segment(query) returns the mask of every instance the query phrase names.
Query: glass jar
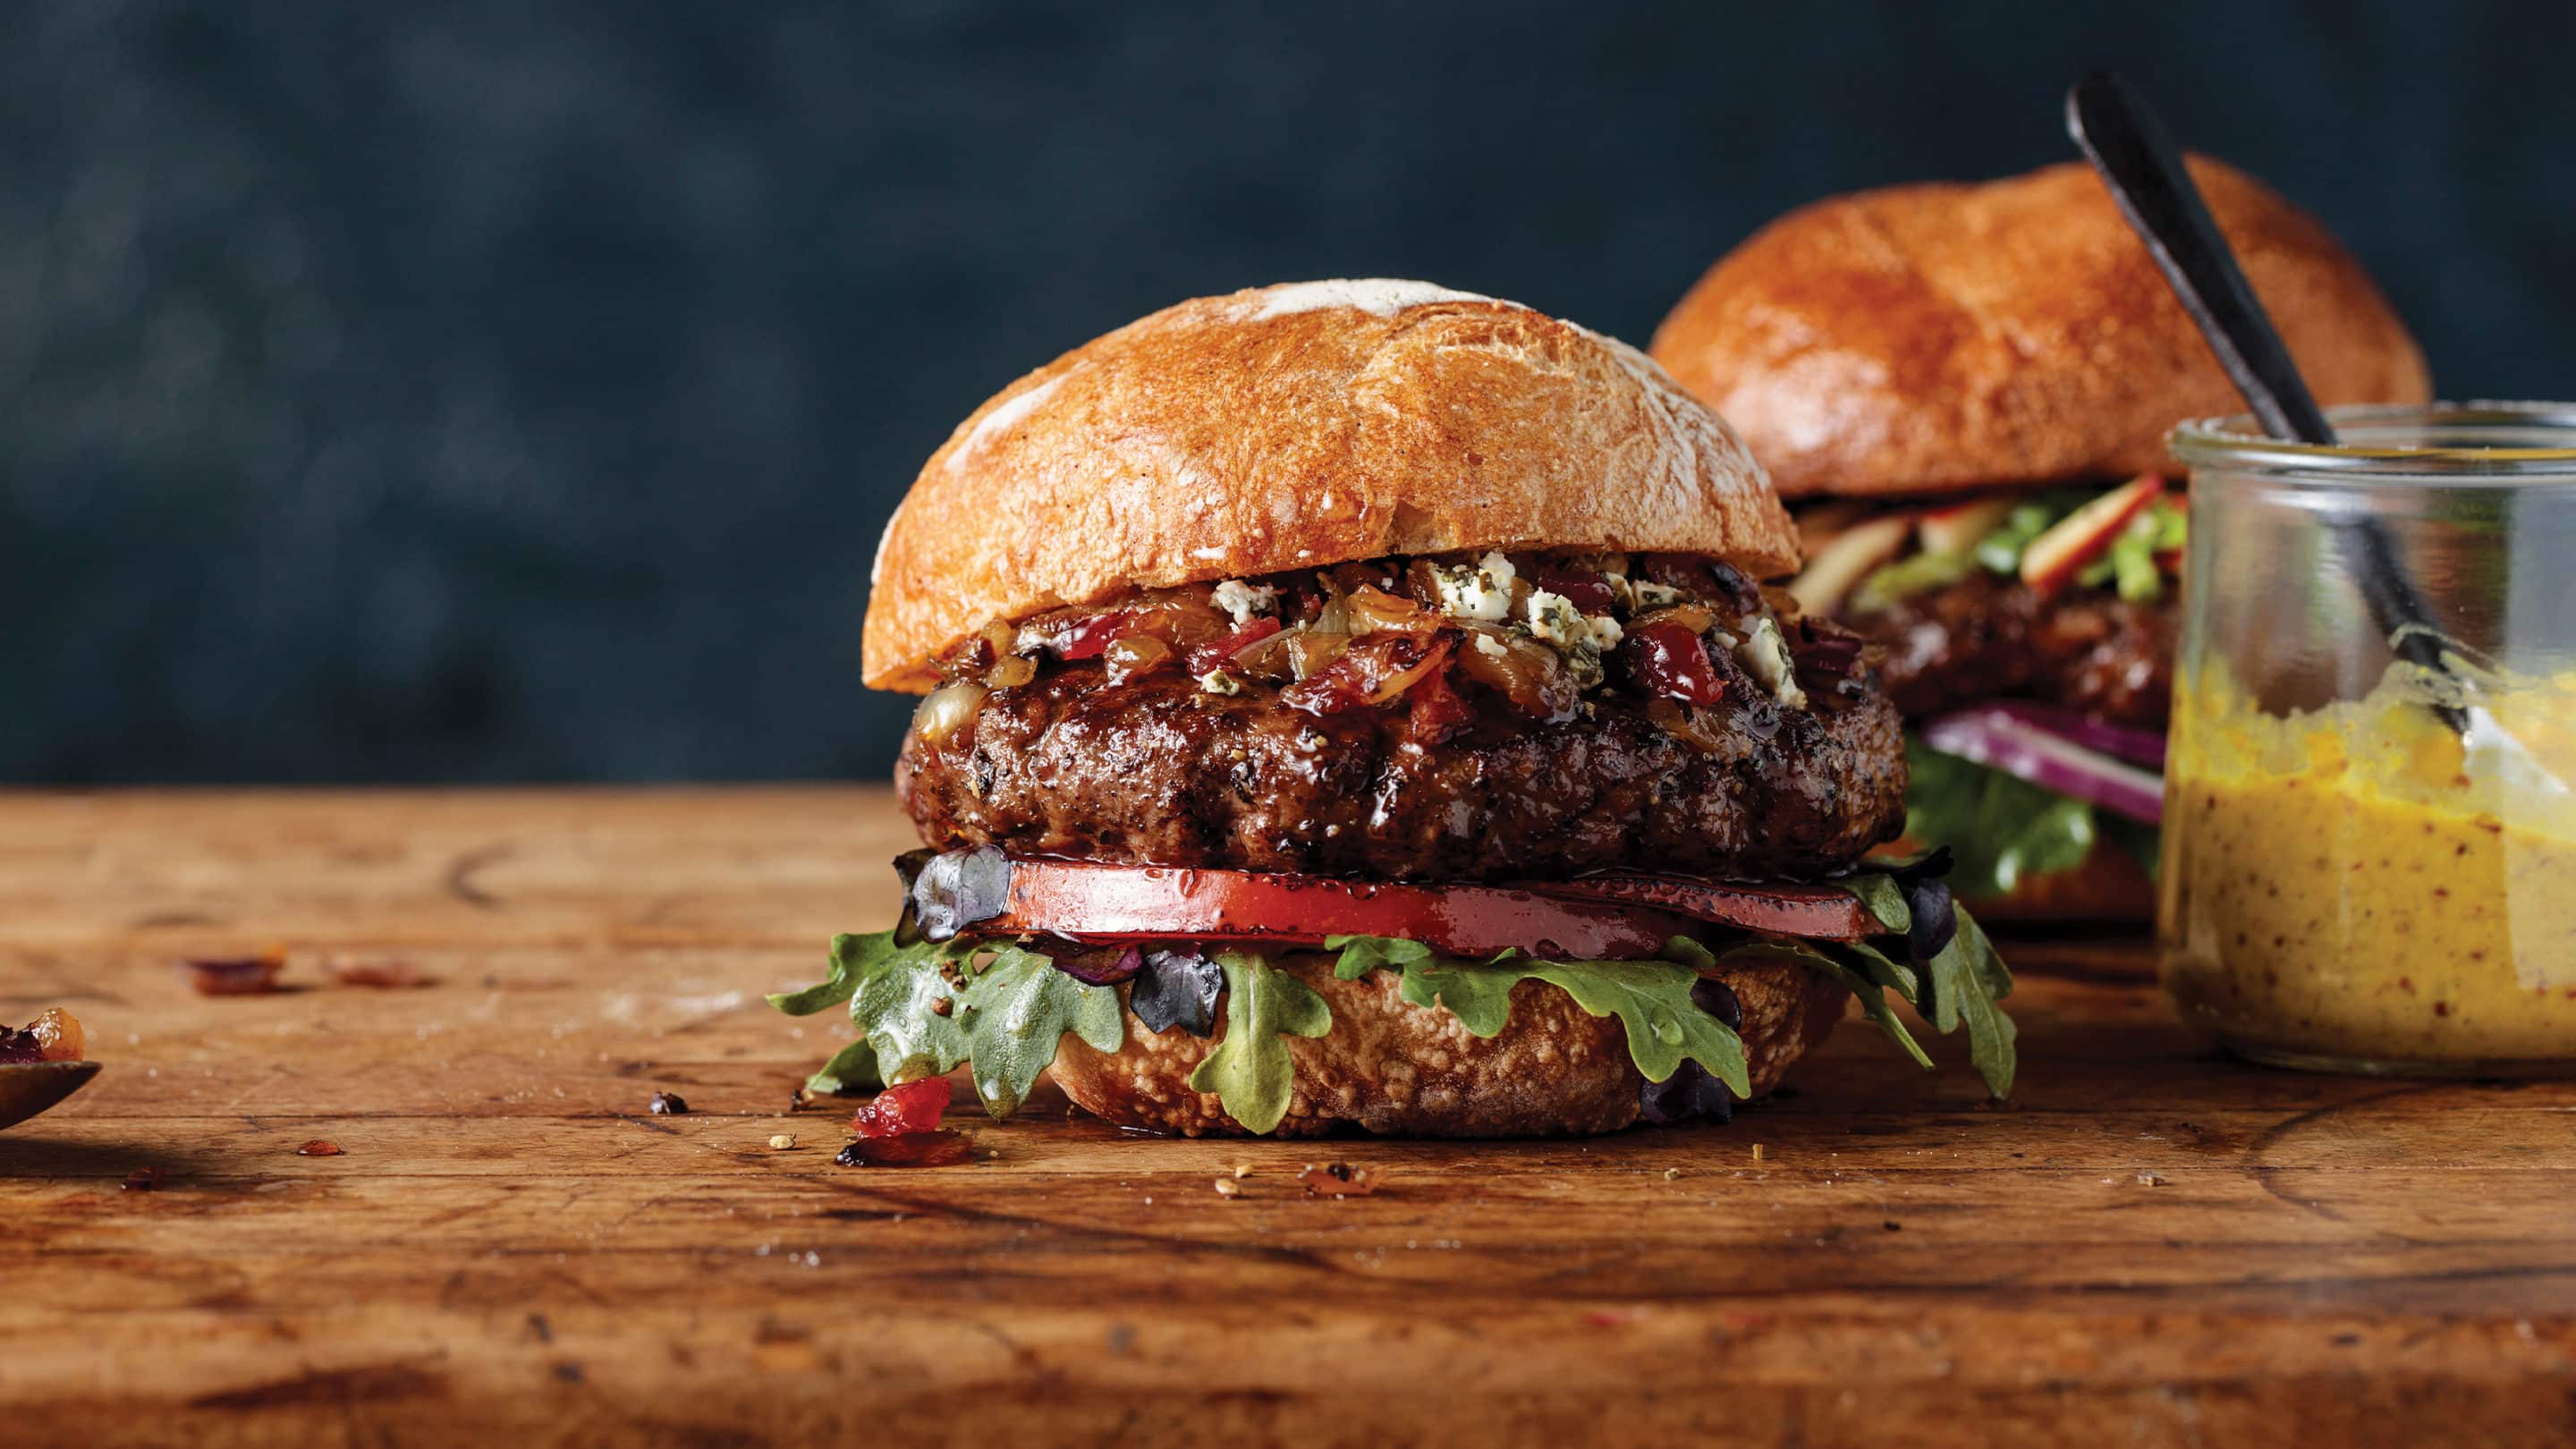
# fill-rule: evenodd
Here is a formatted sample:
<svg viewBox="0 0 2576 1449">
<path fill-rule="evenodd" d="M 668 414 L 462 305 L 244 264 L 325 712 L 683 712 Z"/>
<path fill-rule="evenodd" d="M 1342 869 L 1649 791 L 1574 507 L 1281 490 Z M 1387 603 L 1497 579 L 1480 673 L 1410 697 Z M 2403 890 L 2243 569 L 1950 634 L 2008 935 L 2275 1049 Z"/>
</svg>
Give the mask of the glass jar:
<svg viewBox="0 0 2576 1449">
<path fill-rule="evenodd" d="M 2185 1017 L 2245 1058 L 2300 1068 L 2377 1073 L 2477 1074 L 2576 1067 L 2576 521 L 2576 404 L 2486 403 L 2335 409 L 2336 448 L 2273 442 L 2244 417 L 2184 424 L 2172 450 L 2192 471 L 2185 601 L 2167 775 L 2158 918 L 2160 978 Z"/>
</svg>

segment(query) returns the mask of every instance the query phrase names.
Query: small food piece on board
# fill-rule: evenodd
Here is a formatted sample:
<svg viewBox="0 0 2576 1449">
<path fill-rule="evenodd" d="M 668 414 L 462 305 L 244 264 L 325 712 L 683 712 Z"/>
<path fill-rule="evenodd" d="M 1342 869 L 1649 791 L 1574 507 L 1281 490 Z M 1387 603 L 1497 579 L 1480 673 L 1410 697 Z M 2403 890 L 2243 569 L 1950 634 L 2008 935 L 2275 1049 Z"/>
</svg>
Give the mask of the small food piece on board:
<svg viewBox="0 0 2576 1449">
<path fill-rule="evenodd" d="M 388 989 L 411 988 L 431 984 L 431 978 L 410 963 L 398 960 L 357 957 L 333 957 L 327 964 L 327 968 L 341 986 Z"/>
<path fill-rule="evenodd" d="M 48 1062 L 76 1062 L 83 1059 L 85 1035 L 79 1022 L 60 1008 L 49 1008 L 21 1031 L 0 1027 L 0 1064 L 22 1064 Z"/>
<path fill-rule="evenodd" d="M 657 1115 L 685 1115 L 691 1110 L 685 1099 L 674 1093 L 655 1091 L 648 1100 L 648 1112 Z"/>
<path fill-rule="evenodd" d="M 834 1161 L 843 1166 L 900 1166 L 919 1167 L 951 1165 L 966 1159 L 970 1141 L 954 1128 L 884 1137 L 863 1137 L 849 1143 Z"/>
<path fill-rule="evenodd" d="M 314 1139 L 307 1141 L 296 1149 L 296 1155 L 312 1157 L 326 1157 L 344 1155 L 343 1149 L 337 1143 L 324 1139 Z"/>
<path fill-rule="evenodd" d="M 256 956 L 244 958 L 187 959 L 178 964 L 181 977 L 200 994 L 211 996 L 260 994 L 276 991 L 278 977 L 285 965 L 284 952 L 273 949 Z"/>
<path fill-rule="evenodd" d="M 937 1131 L 951 1094 L 945 1078 L 927 1078 L 886 1088 L 854 1114 L 850 1127 L 863 1139 L 882 1139 Z"/>
<path fill-rule="evenodd" d="M 1377 1178 L 1370 1170 L 1340 1161 L 1324 1165 L 1306 1164 L 1297 1175 L 1297 1181 L 1313 1196 L 1329 1196 L 1340 1198 L 1372 1195 L 1378 1188 Z"/>
</svg>

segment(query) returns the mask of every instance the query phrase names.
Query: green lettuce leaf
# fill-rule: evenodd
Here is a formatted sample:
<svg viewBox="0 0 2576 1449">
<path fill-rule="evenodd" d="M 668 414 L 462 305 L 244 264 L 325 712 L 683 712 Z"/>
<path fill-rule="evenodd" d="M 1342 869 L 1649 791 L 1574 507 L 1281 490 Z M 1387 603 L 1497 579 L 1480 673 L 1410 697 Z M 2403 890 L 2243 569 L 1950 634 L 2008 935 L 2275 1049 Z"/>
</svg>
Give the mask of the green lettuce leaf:
<svg viewBox="0 0 2576 1449">
<path fill-rule="evenodd" d="M 1194 1070 L 1188 1082 L 1194 1090 L 1216 1094 L 1228 1115 L 1251 1132 L 1267 1135 L 1284 1118 L 1291 1101 L 1295 1062 L 1281 1036 L 1321 1037 L 1331 1029 L 1331 1014 L 1323 998 L 1302 982 L 1251 953 L 1219 951 L 1213 957 L 1227 978 L 1224 1033 Z"/>
<path fill-rule="evenodd" d="M 1995 1098 L 2009 1097 L 2015 1076 L 2017 1029 L 1996 1003 L 2011 991 L 2011 977 L 1979 925 L 1964 911 L 1958 913 L 1956 935 L 1929 964 L 1935 998 L 1933 1022 L 1945 1035 L 1963 1021 L 1968 1029 L 1971 1060 Z"/>
<path fill-rule="evenodd" d="M 846 999 L 860 1035 L 807 1080 L 814 1093 L 880 1089 L 889 1084 L 946 1074 L 962 1063 L 972 1063 L 975 1088 L 988 1114 L 1001 1119 L 1016 1110 L 1068 1031 L 1103 1051 L 1116 1051 L 1124 1039 L 1124 1019 L 1115 989 L 1090 986 L 1053 969 L 1050 958 L 1012 946 L 966 941 L 897 945 L 894 932 L 836 936 L 825 982 L 802 991 L 772 995 L 769 1002 L 783 1012 L 804 1016 Z"/>
<path fill-rule="evenodd" d="M 1063 1037 L 1071 1032 L 1099 1051 L 1115 1052 L 1124 1044 L 1125 1030 L 1121 1004 L 1114 988 L 1088 985 L 1054 968 L 1049 957 L 1008 945 L 999 947 L 991 963 L 972 978 L 958 1007 L 975 1087 L 987 1114 L 999 1119 L 1016 1112 L 1040 1073 L 1054 1060 Z"/>
<path fill-rule="evenodd" d="M 877 1066 L 873 1049 L 863 1037 L 845 1046 L 806 1081 L 805 1090 L 814 1095 L 831 1095 L 845 1092 L 880 1091 L 886 1084 Z"/>
<path fill-rule="evenodd" d="M 2097 818 L 2097 828 L 2101 836 L 2128 854 L 2152 883 L 2160 878 L 2160 831 L 2158 827 L 2111 812 L 2103 812 Z"/>
<path fill-rule="evenodd" d="M 1347 981 L 1357 979 L 1371 969 L 1398 968 L 1429 959 L 1433 954 L 1429 946 L 1411 940 L 1360 935 L 1335 935 L 1325 937 L 1324 946 L 1340 953 L 1335 968 L 1336 978 Z"/>
<path fill-rule="evenodd" d="M 1906 747 L 1911 779 L 1907 800 L 1906 833 L 1915 840 L 1950 847 L 1955 863 L 1947 879 L 1956 895 L 1970 899 L 2008 894 L 2024 879 L 2076 867 L 2092 852 L 2099 834 L 2095 809 L 2088 803 L 2055 793 L 1968 760 L 1932 750 L 1909 737 Z"/>
</svg>

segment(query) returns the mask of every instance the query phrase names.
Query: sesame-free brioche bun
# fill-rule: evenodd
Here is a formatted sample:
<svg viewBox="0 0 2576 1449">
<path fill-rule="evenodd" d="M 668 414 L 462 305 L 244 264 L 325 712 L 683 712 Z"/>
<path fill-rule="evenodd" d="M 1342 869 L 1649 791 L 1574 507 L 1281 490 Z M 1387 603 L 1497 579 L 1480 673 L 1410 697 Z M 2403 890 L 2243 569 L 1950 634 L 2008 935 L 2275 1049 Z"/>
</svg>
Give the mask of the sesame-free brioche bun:
<svg viewBox="0 0 2576 1449">
<path fill-rule="evenodd" d="M 873 687 L 923 691 L 935 683 L 933 658 L 989 622 L 1102 599 L 1130 586 L 1163 587 L 1400 554 L 1495 548 L 1666 550 L 1722 557 L 1760 578 L 1795 568 L 1795 533 L 1763 473 L 1728 426 L 1633 347 L 1515 304 L 1409 281 L 1362 280 L 1276 286 L 1181 303 L 1095 340 L 1024 376 L 974 412 L 927 462 L 880 544 L 864 632 L 863 677 Z"/>
<path fill-rule="evenodd" d="M 1593 1017 L 1553 984 L 1527 979 L 1514 986 L 1508 1022 L 1495 1037 L 1479 1039 L 1445 1008 L 1415 1006 L 1400 997 L 1397 972 L 1375 970 L 1355 980 L 1337 980 L 1330 955 L 1298 954 L 1273 962 L 1325 998 L 1333 1029 L 1322 1038 L 1282 1037 L 1295 1064 L 1291 1106 L 1272 1136 L 1316 1136 L 1348 1123 L 1381 1135 L 1429 1137 L 1517 1137 L 1600 1133 L 1627 1126 L 1639 1118 L 1642 1084 L 1618 1017 Z M 1188 1077 L 1230 1026 L 1221 1011 L 1216 1035 L 1202 1040 L 1176 1028 L 1153 1034 L 1129 1015 L 1124 1047 L 1106 1054 L 1067 1034 L 1050 1070 L 1056 1083 L 1081 1109 L 1117 1125 L 1190 1135 L 1242 1133 L 1215 1096 L 1192 1089 Z M 1829 1033 L 1849 999 L 1842 985 L 1798 965 L 1756 962 L 1726 964 L 1705 973 L 1723 979 L 1737 995 L 1753 1097 L 1770 1092 L 1790 1066 Z"/>
<path fill-rule="evenodd" d="M 1984 184 L 1910 184 L 1828 199 L 1780 217 L 1715 264 L 1662 322 L 1650 350 L 1675 378 L 1730 419 L 1786 496 L 1919 494 L 2130 475 L 2169 467 L 2163 437 L 2178 421 L 2240 410 L 2238 395 L 2091 168 L 2071 162 Z M 2319 223 L 2246 174 L 2210 158 L 2192 157 L 2188 167 L 2321 404 L 2423 402 L 2431 395 L 2418 345 L 2364 270 Z"/>
</svg>

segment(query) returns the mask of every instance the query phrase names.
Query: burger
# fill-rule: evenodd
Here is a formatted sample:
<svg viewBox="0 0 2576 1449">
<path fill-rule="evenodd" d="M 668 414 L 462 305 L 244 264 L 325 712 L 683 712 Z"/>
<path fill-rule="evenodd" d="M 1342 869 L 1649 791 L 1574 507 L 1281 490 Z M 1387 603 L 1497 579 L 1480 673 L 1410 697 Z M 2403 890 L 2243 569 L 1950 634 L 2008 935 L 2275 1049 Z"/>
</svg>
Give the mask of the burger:
<svg viewBox="0 0 2576 1449">
<path fill-rule="evenodd" d="M 2237 411 L 2242 405 L 2201 337 L 2091 169 L 2070 163 L 1991 183 L 1906 185 L 1829 199 L 1779 218 L 1715 264 L 1662 322 L 1650 350 L 1674 378 L 1733 422 L 1797 512 L 1808 558 L 1789 589 L 1808 613 L 1829 615 L 1870 643 L 1886 689 L 1911 726 L 1908 837 L 1954 850 L 1953 888 L 1999 915 L 2120 918 L 2149 912 L 2188 507 L 2182 479 L 2170 470 L 2162 438 L 2178 420 Z M 2189 168 L 2315 393 L 2326 404 L 2424 402 L 2430 390 L 2421 351 L 2370 278 L 2321 225 L 2242 172 L 2196 156 Z"/>
<path fill-rule="evenodd" d="M 771 1000 L 795 1014 L 847 1006 L 858 1034 L 807 1086 L 815 1092 L 875 1092 L 964 1069 L 989 1115 L 1018 1108 L 1044 1070 L 1078 1108 L 1114 1124 L 1163 1132 L 1526 1136 L 1716 1117 L 1765 1092 L 1858 1001 L 1899 1050 L 1932 1065 L 1894 1003 L 1945 1033 L 1965 1025 L 1971 1061 L 1996 1095 L 2011 1088 L 2010 978 L 1975 922 L 1952 906 L 1937 856 L 1862 868 L 1901 825 L 1906 769 L 1898 716 L 1852 635 L 1757 582 L 1796 569 L 1796 536 L 1765 476 L 1724 422 L 1628 345 L 1515 304 L 1413 281 L 1282 285 L 1182 303 L 1086 344 L 1010 385 L 961 424 L 922 469 L 881 540 L 863 638 L 866 683 L 923 695 L 895 763 L 895 791 L 925 847 L 899 861 L 908 903 L 892 930 L 837 938 L 822 983 Z"/>
</svg>

